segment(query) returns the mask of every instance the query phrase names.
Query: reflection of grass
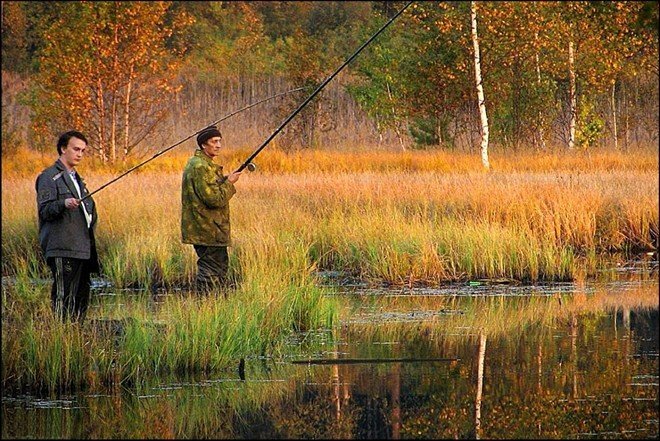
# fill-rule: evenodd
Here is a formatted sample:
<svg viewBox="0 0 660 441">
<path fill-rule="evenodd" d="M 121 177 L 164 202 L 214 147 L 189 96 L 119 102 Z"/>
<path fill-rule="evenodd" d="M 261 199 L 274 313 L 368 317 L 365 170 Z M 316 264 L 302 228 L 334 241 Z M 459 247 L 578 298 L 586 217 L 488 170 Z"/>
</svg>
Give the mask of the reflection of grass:
<svg viewBox="0 0 660 441">
<path fill-rule="evenodd" d="M 94 439 L 120 438 L 125 439 L 179 439 L 188 438 L 217 439 L 222 438 L 237 439 L 246 424 L 235 415 L 246 415 L 291 396 L 296 386 L 304 379 L 305 371 L 290 365 L 270 364 L 268 373 L 256 362 L 249 362 L 245 381 L 240 381 L 235 373 L 222 373 L 220 381 L 203 375 L 160 376 L 141 383 L 132 391 L 116 390 L 111 396 L 77 395 L 77 402 L 81 407 L 94 409 L 85 425 L 85 434 L 74 432 L 80 426 L 75 422 L 76 414 L 68 409 L 47 409 L 53 421 L 44 421 L 32 416 L 21 419 L 22 412 L 34 412 L 18 408 L 12 409 L 15 413 L 3 423 L 3 439 L 24 436 L 49 439 L 66 438 L 78 439 L 88 437 Z"/>
<path fill-rule="evenodd" d="M 400 385 L 402 438 L 421 437 L 435 439 L 466 437 L 474 424 L 476 343 L 470 336 L 430 335 L 410 332 L 405 335 L 418 339 L 404 345 L 415 347 L 424 340 L 433 345 L 442 343 L 445 356 L 461 353 L 461 360 L 455 364 L 435 367 L 403 364 L 398 372 L 392 364 L 356 369 L 341 366 L 335 371 L 329 366 L 304 367 L 268 362 L 269 373 L 261 371 L 261 360 L 249 359 L 245 382 L 239 382 L 235 366 L 217 375 L 177 375 L 146 379 L 128 393 L 108 396 L 84 394 L 76 397 L 76 406 L 91 410 L 83 425 L 78 424 L 79 414 L 67 408 L 39 411 L 10 408 L 3 421 L 3 438 L 159 438 L 262 438 L 268 436 L 293 439 L 349 438 L 365 428 L 365 416 L 381 410 L 387 419 L 393 414 L 393 382 L 397 377 Z M 570 438 L 599 424 L 599 432 L 633 430 L 647 426 L 643 423 L 657 415 L 657 388 L 648 392 L 656 401 L 637 402 L 629 398 L 628 378 L 640 373 L 654 374 L 654 370 L 642 371 L 635 364 L 643 362 L 623 351 L 626 344 L 633 344 L 628 337 L 595 341 L 604 328 L 613 333 L 611 321 L 601 315 L 610 308 L 657 308 L 657 285 L 621 293 L 599 288 L 594 294 L 563 295 L 561 307 L 556 308 L 554 319 L 562 322 L 541 336 L 534 320 L 534 309 L 516 316 L 527 320 L 524 336 L 502 326 L 504 335 L 489 335 L 487 346 L 483 414 L 484 438 L 526 437 L 531 433 L 548 438 Z M 475 315 L 483 308 L 492 308 L 497 314 L 499 301 L 513 309 L 525 308 L 525 299 L 454 299 L 405 298 L 373 299 L 380 307 L 405 311 L 425 309 L 460 309 Z M 342 334 L 341 339 L 354 338 L 349 347 L 341 345 L 313 349 L 346 351 L 358 342 L 367 342 L 373 336 L 358 329 Z M 585 312 L 579 318 L 576 358 L 571 358 L 569 326 L 564 320 L 579 311 Z M 342 402 L 340 420 L 335 420 L 334 407 L 337 392 L 332 385 L 334 372 L 339 380 L 339 398 L 343 397 L 344 386 L 349 393 Z M 373 356 L 391 357 L 396 355 L 396 345 L 371 345 L 376 352 Z M 579 400 L 570 399 L 572 381 L 579 381 Z M 537 378 L 537 352 L 542 347 L 542 376 Z M 598 329 L 592 331 L 588 320 L 595 315 Z M 557 299 L 535 298 L 542 311 L 543 304 Z M 135 316 L 147 311 L 141 303 L 135 307 Z M 647 359 L 644 366 L 650 369 L 657 365 Z M 483 311 L 483 316 L 492 318 L 493 314 Z M 167 304 L 162 309 L 171 312 Z"/>
<path fill-rule="evenodd" d="M 649 284 L 625 292 L 613 292 L 604 288 L 599 288 L 593 293 L 588 294 L 578 288 L 574 293 L 548 296 L 505 297 L 393 297 L 373 300 L 369 308 L 375 314 L 365 314 L 365 320 L 350 320 L 344 327 L 349 335 L 362 341 L 411 341 L 423 336 L 424 340 L 434 340 L 439 343 L 454 339 L 461 339 L 468 335 L 483 333 L 490 337 L 506 336 L 510 338 L 521 334 L 532 325 L 540 325 L 546 329 L 558 320 L 565 320 L 575 315 L 588 313 L 597 314 L 610 312 L 617 308 L 658 308 L 657 285 Z M 389 321 L 383 319 L 382 311 L 394 311 L 411 314 L 407 320 Z M 420 311 L 434 311 L 439 312 L 428 319 L 415 321 L 413 311 L 419 315 Z M 351 317 L 355 314 L 350 306 L 344 306 L 341 317 Z"/>
</svg>

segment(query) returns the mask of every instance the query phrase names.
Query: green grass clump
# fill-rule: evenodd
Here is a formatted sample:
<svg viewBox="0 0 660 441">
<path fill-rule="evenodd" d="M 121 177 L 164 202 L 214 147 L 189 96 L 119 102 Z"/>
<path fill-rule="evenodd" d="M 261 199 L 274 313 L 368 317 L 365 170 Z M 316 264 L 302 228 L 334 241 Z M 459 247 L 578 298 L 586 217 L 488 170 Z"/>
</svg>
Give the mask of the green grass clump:
<svg viewBox="0 0 660 441">
<path fill-rule="evenodd" d="M 140 384 L 157 374 L 209 372 L 237 366 L 239 358 L 278 354 L 285 339 L 296 331 L 331 328 L 336 321 L 337 303 L 314 283 L 312 269 L 307 259 L 308 250 L 292 237 L 287 248 L 282 247 L 274 240 L 261 246 L 259 250 L 244 249 L 239 252 L 246 256 L 241 263 L 243 274 L 241 283 L 235 288 L 200 297 L 187 293 L 171 295 L 156 308 L 148 295 L 139 295 L 134 299 L 121 299 L 118 305 L 99 303 L 89 310 L 85 324 L 61 323 L 50 311 L 50 285 L 11 284 L 3 290 L 3 386 L 12 389 L 24 388 L 51 391 L 97 387 L 101 385 Z"/>
</svg>

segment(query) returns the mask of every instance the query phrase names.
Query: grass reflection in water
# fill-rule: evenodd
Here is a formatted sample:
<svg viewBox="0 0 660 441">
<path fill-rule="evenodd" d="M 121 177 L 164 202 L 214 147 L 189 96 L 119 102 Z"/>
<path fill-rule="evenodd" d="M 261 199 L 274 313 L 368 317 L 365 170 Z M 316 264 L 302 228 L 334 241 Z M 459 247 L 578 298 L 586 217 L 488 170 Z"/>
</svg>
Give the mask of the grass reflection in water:
<svg viewBox="0 0 660 441">
<path fill-rule="evenodd" d="M 282 360 L 248 358 L 244 382 L 232 371 L 216 377 L 165 378 L 106 395 L 78 395 L 67 398 L 69 405 L 37 406 L 35 400 L 3 401 L 3 437 L 103 438 L 108 437 L 143 438 L 451 438 L 458 437 L 509 438 L 646 438 L 658 436 L 658 284 L 647 282 L 576 287 L 570 292 L 531 296 L 494 296 L 482 298 L 435 296 L 362 297 L 360 310 L 347 296 L 342 298 L 341 324 L 332 334 L 315 332 L 291 341 Z M 294 365 L 286 362 L 294 351 L 311 358 L 351 358 L 458 357 L 454 363 L 394 363 L 366 365 Z M 405 320 L 419 311 L 438 312 L 419 320 Z"/>
</svg>

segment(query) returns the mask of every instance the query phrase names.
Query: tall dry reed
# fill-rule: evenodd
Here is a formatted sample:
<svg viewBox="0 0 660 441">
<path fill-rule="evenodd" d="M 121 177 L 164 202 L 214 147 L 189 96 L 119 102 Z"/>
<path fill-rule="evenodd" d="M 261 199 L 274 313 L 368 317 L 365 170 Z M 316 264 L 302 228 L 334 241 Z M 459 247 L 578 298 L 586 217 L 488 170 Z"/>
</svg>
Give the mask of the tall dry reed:
<svg viewBox="0 0 660 441">
<path fill-rule="evenodd" d="M 234 240 L 232 271 L 237 278 L 244 266 L 237 258 L 264 254 L 264 241 L 273 240 L 280 245 L 306 248 L 307 264 L 316 268 L 347 271 L 363 277 L 397 283 L 414 280 L 432 282 L 481 278 L 511 278 L 521 280 L 574 279 L 579 264 L 594 262 L 587 257 L 610 251 L 649 250 L 655 248 L 658 228 L 658 192 L 657 157 L 604 154 L 587 162 L 584 156 L 571 156 L 559 166 L 545 155 L 500 160 L 502 171 L 478 172 L 466 157 L 452 159 L 444 152 L 389 156 L 311 152 L 297 166 L 295 157 L 283 156 L 279 159 L 296 173 L 275 166 L 243 177 L 237 185 L 239 191 L 231 203 Z M 194 277 L 195 259 L 193 248 L 180 242 L 180 171 L 132 173 L 95 196 L 99 209 L 98 241 L 105 275 L 118 286 L 187 283 Z M 36 215 L 33 179 L 3 175 L 3 274 L 43 274 L 36 237 Z M 87 174 L 88 186 L 94 190 L 113 177 L 109 173 Z M 222 158 L 228 169 L 238 166 L 231 151 Z M 281 237 L 292 237 L 292 244 L 277 240 Z M 268 161 L 281 154 L 274 151 Z"/>
</svg>

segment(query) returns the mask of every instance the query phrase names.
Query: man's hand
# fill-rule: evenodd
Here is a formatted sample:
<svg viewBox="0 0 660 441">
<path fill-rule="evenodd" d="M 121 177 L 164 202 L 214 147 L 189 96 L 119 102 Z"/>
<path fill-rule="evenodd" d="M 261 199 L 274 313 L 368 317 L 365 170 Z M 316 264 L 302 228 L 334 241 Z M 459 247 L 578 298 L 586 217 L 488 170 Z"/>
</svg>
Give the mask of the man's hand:
<svg viewBox="0 0 660 441">
<path fill-rule="evenodd" d="M 238 181 L 239 178 L 242 172 L 242 171 L 240 172 L 234 172 L 227 176 L 227 180 L 233 184 Z"/>
<path fill-rule="evenodd" d="M 65 207 L 68 209 L 74 209 L 79 207 L 80 205 L 80 200 L 79 200 L 75 198 L 69 198 L 65 199 Z"/>
</svg>

